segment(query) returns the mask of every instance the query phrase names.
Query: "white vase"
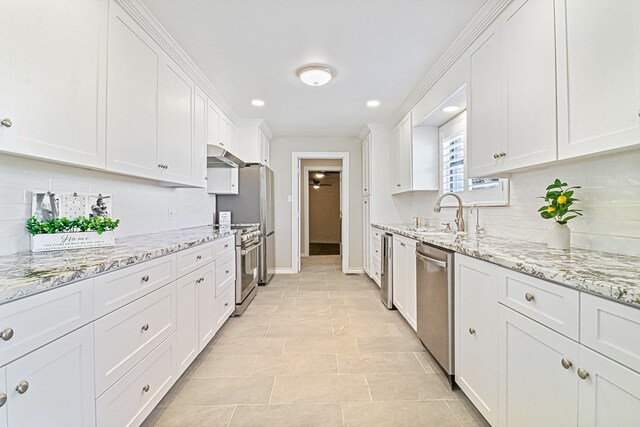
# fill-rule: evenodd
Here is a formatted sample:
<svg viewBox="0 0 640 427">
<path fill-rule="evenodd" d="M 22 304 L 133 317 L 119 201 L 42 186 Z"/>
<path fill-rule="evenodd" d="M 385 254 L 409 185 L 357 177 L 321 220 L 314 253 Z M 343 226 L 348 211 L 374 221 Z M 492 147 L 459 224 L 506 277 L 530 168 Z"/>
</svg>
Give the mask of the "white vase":
<svg viewBox="0 0 640 427">
<path fill-rule="evenodd" d="M 566 250 L 570 249 L 570 229 L 567 224 L 560 224 L 554 220 L 551 226 L 548 231 L 547 238 L 547 244 L 550 249 L 561 249 Z"/>
</svg>

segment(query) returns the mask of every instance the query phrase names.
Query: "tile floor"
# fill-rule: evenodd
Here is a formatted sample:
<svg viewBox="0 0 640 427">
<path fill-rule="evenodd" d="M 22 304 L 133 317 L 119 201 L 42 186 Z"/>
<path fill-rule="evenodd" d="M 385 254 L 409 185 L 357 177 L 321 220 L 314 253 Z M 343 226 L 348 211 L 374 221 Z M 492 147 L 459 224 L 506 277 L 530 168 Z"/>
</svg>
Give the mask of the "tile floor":
<svg viewBox="0 0 640 427">
<path fill-rule="evenodd" d="M 231 319 L 179 380 L 146 421 L 144 426 L 392 426 L 396 427 L 429 426 L 486 426 L 486 423 L 460 390 L 451 391 L 410 327 L 396 311 L 388 311 L 380 304 L 377 285 L 363 275 L 343 275 L 340 271 L 340 258 L 336 256 L 317 256 L 304 259 L 301 274 L 276 276 L 268 286 L 260 288 L 257 296 L 241 317 Z"/>
</svg>

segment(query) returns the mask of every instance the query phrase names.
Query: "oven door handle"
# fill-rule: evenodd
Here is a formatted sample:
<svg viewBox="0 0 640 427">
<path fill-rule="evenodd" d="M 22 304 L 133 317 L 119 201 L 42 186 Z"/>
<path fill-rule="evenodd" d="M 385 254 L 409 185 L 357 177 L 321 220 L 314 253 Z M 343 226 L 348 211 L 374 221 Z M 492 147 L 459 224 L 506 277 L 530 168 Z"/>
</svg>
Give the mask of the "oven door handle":
<svg viewBox="0 0 640 427">
<path fill-rule="evenodd" d="M 416 257 L 421 260 L 425 262 L 431 263 L 443 268 L 447 268 L 447 262 L 428 257 L 424 255 L 417 251 L 416 252 Z"/>
<path fill-rule="evenodd" d="M 241 250 L 241 256 L 245 256 L 246 255 L 250 252 L 256 249 L 262 245 L 262 242 L 258 242 L 260 243 L 255 244 L 244 250 Z"/>
</svg>

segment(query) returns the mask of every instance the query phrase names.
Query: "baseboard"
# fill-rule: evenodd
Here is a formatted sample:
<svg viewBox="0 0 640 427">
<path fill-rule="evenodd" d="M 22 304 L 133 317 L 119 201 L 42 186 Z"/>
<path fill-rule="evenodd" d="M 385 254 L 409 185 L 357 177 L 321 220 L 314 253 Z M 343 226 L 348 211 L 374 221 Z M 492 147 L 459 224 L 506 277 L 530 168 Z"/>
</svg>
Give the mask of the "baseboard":
<svg viewBox="0 0 640 427">
<path fill-rule="evenodd" d="M 294 269 L 286 268 L 276 268 L 274 272 L 276 274 L 295 274 L 297 273 L 292 270 Z"/>
<path fill-rule="evenodd" d="M 364 269 L 360 268 L 351 268 L 347 270 L 346 274 L 362 274 L 364 273 Z"/>
</svg>

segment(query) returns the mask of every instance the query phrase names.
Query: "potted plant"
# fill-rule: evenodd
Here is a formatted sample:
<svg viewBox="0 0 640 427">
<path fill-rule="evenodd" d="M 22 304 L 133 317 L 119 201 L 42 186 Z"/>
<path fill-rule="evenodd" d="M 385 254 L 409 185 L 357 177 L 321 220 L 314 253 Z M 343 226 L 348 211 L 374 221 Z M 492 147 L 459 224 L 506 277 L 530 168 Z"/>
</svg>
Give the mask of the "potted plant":
<svg viewBox="0 0 640 427">
<path fill-rule="evenodd" d="M 545 204 L 538 211 L 543 219 L 554 219 L 554 221 L 548 231 L 547 243 L 549 248 L 556 249 L 570 249 L 570 230 L 567 223 L 578 216 L 582 216 L 581 210 L 572 208 L 573 203 L 579 200 L 573 197 L 575 189 L 581 188 L 578 186 L 568 187 L 567 183 L 563 182 L 559 179 L 555 179 L 553 183 L 546 188 L 546 195 L 538 197 L 545 200 Z"/>
<path fill-rule="evenodd" d="M 101 247 L 113 246 L 115 241 L 112 231 L 118 227 L 120 221 L 105 217 L 94 216 L 89 218 L 81 216 L 74 219 L 69 219 L 65 217 L 52 219 L 40 222 L 35 215 L 26 221 L 26 227 L 31 236 L 31 252 L 41 252 L 66 249 Z"/>
</svg>

